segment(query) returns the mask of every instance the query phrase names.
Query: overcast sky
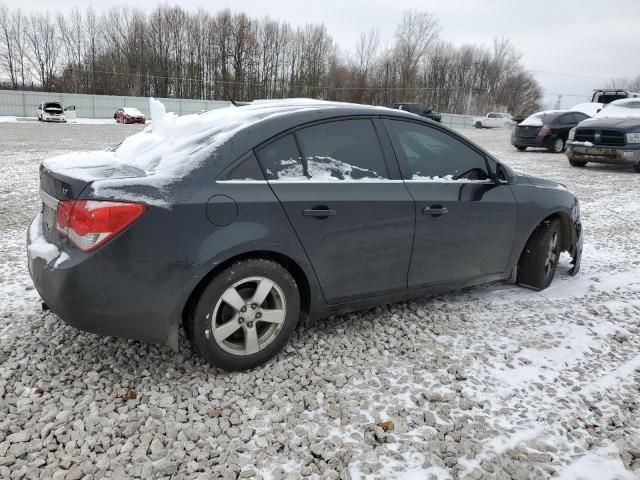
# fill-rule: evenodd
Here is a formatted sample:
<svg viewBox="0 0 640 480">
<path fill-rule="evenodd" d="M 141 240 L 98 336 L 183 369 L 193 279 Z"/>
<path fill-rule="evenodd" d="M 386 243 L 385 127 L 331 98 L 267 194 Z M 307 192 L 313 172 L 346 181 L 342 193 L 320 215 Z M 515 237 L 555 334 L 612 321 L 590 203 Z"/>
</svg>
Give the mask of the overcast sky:
<svg viewBox="0 0 640 480">
<path fill-rule="evenodd" d="M 635 77 L 640 75 L 640 0 L 441 0 L 272 0 L 268 2 L 260 0 L 209 1 L 201 0 L 182 0 L 162 3 L 177 4 L 188 10 L 200 8 L 213 12 L 227 7 L 235 11 L 242 11 L 252 16 L 267 16 L 288 21 L 295 25 L 324 22 L 332 36 L 343 49 L 352 48 L 361 32 L 374 27 L 379 29 L 383 40 L 392 38 L 396 24 L 405 9 L 428 10 L 436 15 L 442 28 L 441 37 L 457 45 L 469 43 L 490 45 L 494 37 L 507 36 L 523 55 L 523 65 L 534 72 L 545 91 L 545 102 L 554 103 L 557 94 L 563 94 L 563 107 L 569 107 L 590 97 L 592 89 L 601 86 L 612 77 Z M 92 4 L 98 11 L 116 5 L 127 5 L 150 10 L 159 4 L 158 0 L 138 0 L 131 2 L 116 0 L 87 1 L 79 0 L 0 0 L 9 7 L 19 7 L 28 12 L 47 9 L 65 11 L 77 6 L 82 8 Z"/>
</svg>

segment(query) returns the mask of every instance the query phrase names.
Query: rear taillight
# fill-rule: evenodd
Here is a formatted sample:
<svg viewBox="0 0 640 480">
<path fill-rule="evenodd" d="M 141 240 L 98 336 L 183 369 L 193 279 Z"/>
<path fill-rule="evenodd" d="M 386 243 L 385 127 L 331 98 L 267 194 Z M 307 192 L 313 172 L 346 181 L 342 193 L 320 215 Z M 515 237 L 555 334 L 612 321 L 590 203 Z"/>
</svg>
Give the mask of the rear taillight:
<svg viewBox="0 0 640 480">
<path fill-rule="evenodd" d="M 538 135 L 539 136 L 545 136 L 550 133 L 550 131 L 548 127 L 544 127 L 544 126 L 539 130 Z"/>
<path fill-rule="evenodd" d="M 145 212 L 146 208 L 143 204 L 88 200 L 78 200 L 76 201 L 59 201 L 57 209 L 57 230 L 71 240 L 77 247 L 86 252 L 94 250 L 125 229 Z"/>
</svg>

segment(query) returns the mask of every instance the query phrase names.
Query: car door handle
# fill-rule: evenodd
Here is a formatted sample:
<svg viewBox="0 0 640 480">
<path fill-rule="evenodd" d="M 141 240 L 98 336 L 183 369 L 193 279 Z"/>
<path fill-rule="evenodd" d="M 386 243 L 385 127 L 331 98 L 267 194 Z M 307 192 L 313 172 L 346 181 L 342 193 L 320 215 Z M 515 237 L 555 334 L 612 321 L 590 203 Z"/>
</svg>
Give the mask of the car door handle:
<svg viewBox="0 0 640 480">
<path fill-rule="evenodd" d="M 448 208 L 444 207 L 440 205 L 431 205 L 433 206 L 425 207 L 423 210 L 423 214 L 429 215 L 432 216 L 439 216 L 448 213 Z"/>
<path fill-rule="evenodd" d="M 315 206 L 311 209 L 304 209 L 302 212 L 304 216 L 308 216 L 315 217 L 319 219 L 327 218 L 327 217 L 336 215 L 336 211 L 327 207 L 323 206 Z"/>
</svg>

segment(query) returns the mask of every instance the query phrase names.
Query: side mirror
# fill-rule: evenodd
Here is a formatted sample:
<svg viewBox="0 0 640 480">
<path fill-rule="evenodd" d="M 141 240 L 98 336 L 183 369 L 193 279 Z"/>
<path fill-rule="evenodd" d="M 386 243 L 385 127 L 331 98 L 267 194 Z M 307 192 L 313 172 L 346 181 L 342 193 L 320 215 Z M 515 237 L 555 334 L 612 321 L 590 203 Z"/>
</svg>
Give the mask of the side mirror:
<svg viewBox="0 0 640 480">
<path fill-rule="evenodd" d="M 497 162 L 496 167 L 496 183 L 499 184 L 508 184 L 509 182 L 510 175 L 508 169 L 503 165 Z"/>
</svg>

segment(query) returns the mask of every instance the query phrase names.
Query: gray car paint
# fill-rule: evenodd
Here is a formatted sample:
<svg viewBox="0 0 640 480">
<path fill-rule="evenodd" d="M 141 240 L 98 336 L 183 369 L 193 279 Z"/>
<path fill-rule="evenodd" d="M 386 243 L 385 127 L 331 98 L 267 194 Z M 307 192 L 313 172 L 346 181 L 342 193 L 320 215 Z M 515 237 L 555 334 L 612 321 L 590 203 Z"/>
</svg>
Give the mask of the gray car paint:
<svg viewBox="0 0 640 480">
<path fill-rule="evenodd" d="M 162 194 L 171 200 L 171 209 L 149 205 L 146 213 L 125 231 L 94 252 L 83 253 L 55 234 L 47 237 L 70 255 L 70 260 L 54 270 L 39 258 L 28 261 L 35 285 L 45 303 L 67 323 L 97 333 L 177 345 L 177 330 L 183 314 L 200 288 L 218 269 L 239 257 L 250 255 L 271 256 L 286 262 L 298 272 L 299 286 L 307 290 L 306 309 L 311 317 L 319 317 L 474 284 L 511 277 L 525 243 L 540 222 L 553 213 L 560 214 L 567 224 L 564 248 L 571 249 L 578 245 L 580 219 L 572 218 L 577 200 L 567 191 L 554 186 L 537 186 L 503 166 L 505 180 L 482 186 L 420 186 L 402 183 L 393 151 L 381 134 L 385 160 L 392 165 L 390 182 L 379 185 L 273 185 L 262 179 L 253 182 L 227 181 L 227 174 L 262 144 L 299 126 L 335 118 L 360 117 L 373 119 L 378 130 L 382 117 L 406 119 L 444 130 L 468 144 L 459 134 L 431 121 L 401 111 L 376 109 L 364 106 L 347 106 L 286 114 L 250 126 L 219 147 L 215 155 L 190 174 L 170 185 Z M 90 184 L 41 169 L 41 188 L 56 198 L 99 199 L 91 189 Z M 234 200 L 236 207 L 234 222 L 222 227 L 210 219 L 218 215 L 210 199 L 219 194 Z M 423 218 L 419 209 L 433 201 L 446 202 L 452 210 L 446 221 Z M 324 219 L 302 217 L 300 210 L 322 204 L 336 209 L 337 215 Z M 498 161 L 478 146 L 473 146 L 496 167 Z M 130 192 L 150 193 L 147 187 L 127 186 Z M 453 267 L 465 269 L 461 275 L 450 276 Z M 446 228 L 443 235 L 436 232 L 438 225 Z"/>
</svg>

